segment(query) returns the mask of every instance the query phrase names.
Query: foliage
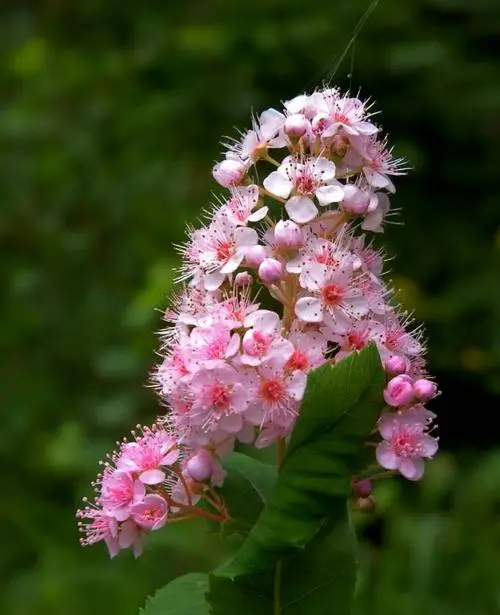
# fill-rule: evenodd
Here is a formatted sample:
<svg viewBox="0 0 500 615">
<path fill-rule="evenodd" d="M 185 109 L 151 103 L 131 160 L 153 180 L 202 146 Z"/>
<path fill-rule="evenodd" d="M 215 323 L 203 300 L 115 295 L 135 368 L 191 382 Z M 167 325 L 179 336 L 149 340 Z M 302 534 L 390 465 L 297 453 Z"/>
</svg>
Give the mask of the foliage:
<svg viewBox="0 0 500 615">
<path fill-rule="evenodd" d="M 173 243 L 180 240 L 185 220 L 193 220 L 207 203 L 211 184 L 209 170 L 218 153 L 217 141 L 234 125 L 242 127 L 250 107 L 261 109 L 327 77 L 367 2 L 360 0 L 333 3 L 266 0 L 243 3 L 228 0 L 136 3 L 43 1 L 6 3 L 2 6 L 0 71 L 1 215 L 3 301 L 2 306 L 2 425 L 0 447 L 7 484 L 2 493 L 0 610 L 7 615 L 67 615 L 69 603 L 74 615 L 135 614 L 145 595 L 167 580 L 192 569 L 209 570 L 228 554 L 203 526 L 178 527 L 151 541 L 147 556 L 136 562 L 125 557 L 109 563 L 103 550 L 80 551 L 72 515 L 100 456 L 135 422 L 150 422 L 155 412 L 154 396 L 143 387 L 156 341 L 152 331 L 160 326 L 154 307 L 163 307 L 172 284 Z M 430 363 L 444 385 L 444 395 L 434 408 L 441 412 L 442 444 L 455 454 L 434 461 L 423 484 L 411 495 L 399 483 L 378 486 L 379 511 L 373 521 L 357 520 L 366 529 L 362 549 L 367 600 L 373 614 L 490 615 L 498 610 L 498 487 L 500 474 L 497 451 L 474 452 L 499 443 L 486 415 L 470 426 L 470 404 L 482 412 L 495 407 L 499 390 L 500 341 L 498 271 L 500 257 L 497 210 L 499 61 L 487 51 L 498 30 L 500 8 L 493 0 L 382 1 L 362 32 L 337 75 L 344 86 L 351 70 L 353 87 L 376 98 L 383 122 L 415 169 L 398 189 L 397 202 L 403 209 L 404 232 L 387 232 L 391 251 L 398 254 L 393 276 L 404 300 L 429 327 Z"/>
</svg>

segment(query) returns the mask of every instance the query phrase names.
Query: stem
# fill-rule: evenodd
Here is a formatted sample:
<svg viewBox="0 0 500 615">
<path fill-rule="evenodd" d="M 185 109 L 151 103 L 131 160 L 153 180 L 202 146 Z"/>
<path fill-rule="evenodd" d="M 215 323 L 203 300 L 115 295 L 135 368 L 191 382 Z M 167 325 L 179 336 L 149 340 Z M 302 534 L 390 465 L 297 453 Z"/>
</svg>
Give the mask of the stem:
<svg viewBox="0 0 500 615">
<path fill-rule="evenodd" d="M 263 187 L 259 187 L 259 191 L 261 195 L 270 197 L 271 198 L 283 204 L 286 203 L 286 200 L 271 193 L 264 188 Z"/>
<path fill-rule="evenodd" d="M 279 561 L 276 566 L 275 570 L 274 583 L 274 590 L 273 611 L 273 615 L 281 615 L 281 603 L 280 605 L 281 597 L 281 581 L 282 563 L 283 562 Z"/>
<path fill-rule="evenodd" d="M 277 167 L 281 166 L 281 164 L 268 154 L 263 158 L 263 159 L 269 162 Z"/>
</svg>

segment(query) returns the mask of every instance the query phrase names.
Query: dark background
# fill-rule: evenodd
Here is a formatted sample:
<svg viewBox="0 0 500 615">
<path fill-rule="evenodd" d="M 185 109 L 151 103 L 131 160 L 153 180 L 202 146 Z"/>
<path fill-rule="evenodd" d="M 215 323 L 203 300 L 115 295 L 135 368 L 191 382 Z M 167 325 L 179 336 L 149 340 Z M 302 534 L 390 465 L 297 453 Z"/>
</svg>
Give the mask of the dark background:
<svg viewBox="0 0 500 615">
<path fill-rule="evenodd" d="M 128 552 L 110 562 L 103 547 L 80 550 L 73 512 L 97 470 L 97 462 L 136 422 L 153 422 L 157 400 L 144 385 L 154 354 L 160 312 L 172 288 L 173 242 L 180 241 L 186 221 L 194 222 L 215 187 L 209 172 L 220 151 L 219 139 L 249 124 L 249 113 L 273 106 L 328 78 L 368 3 L 364 0 L 279 0 L 103 1 L 40 0 L 32 3 L 3 2 L 0 8 L 0 215 L 2 297 L 0 394 L 2 413 L 0 448 L 3 482 L 0 492 L 0 612 L 4 615 L 134 615 L 147 593 L 183 571 L 205 569 L 223 558 L 224 548 L 199 525 L 175 526 L 152 536 L 144 556 L 135 563 Z M 398 181 L 394 204 L 405 226 L 389 225 L 383 239 L 394 260 L 389 264 L 402 301 L 427 326 L 430 364 L 444 391 L 433 407 L 439 414 L 442 451 L 417 487 L 395 479 L 379 485 L 377 514 L 360 519 L 366 614 L 371 615 L 492 615 L 500 612 L 500 435 L 497 428 L 500 390 L 500 231 L 499 218 L 500 60 L 493 50 L 500 32 L 500 5 L 494 0 L 382 0 L 335 76 L 335 82 L 374 98 L 398 154 L 406 157 L 415 170 Z"/>
</svg>

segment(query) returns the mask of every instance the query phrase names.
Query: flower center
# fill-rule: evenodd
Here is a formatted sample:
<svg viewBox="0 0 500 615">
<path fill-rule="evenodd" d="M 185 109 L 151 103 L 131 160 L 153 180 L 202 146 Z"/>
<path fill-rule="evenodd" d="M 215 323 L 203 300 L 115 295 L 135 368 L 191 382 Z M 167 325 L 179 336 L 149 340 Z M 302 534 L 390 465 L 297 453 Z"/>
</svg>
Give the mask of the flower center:
<svg viewBox="0 0 500 615">
<path fill-rule="evenodd" d="M 298 171 L 295 178 L 295 187 L 297 192 L 301 194 L 311 194 L 313 193 L 317 183 L 311 173 L 308 170 Z"/>
<path fill-rule="evenodd" d="M 347 339 L 348 347 L 351 349 L 359 350 L 363 348 L 366 344 L 367 338 L 367 334 L 358 332 L 352 332 L 347 335 Z"/>
<path fill-rule="evenodd" d="M 334 120 L 337 122 L 345 124 L 350 124 L 350 120 L 347 115 L 344 114 L 340 112 L 336 112 L 334 115 Z"/>
<path fill-rule="evenodd" d="M 407 433 L 397 433 L 392 439 L 392 446 L 394 451 L 399 457 L 403 457 L 405 458 L 415 456 L 418 454 L 418 445 L 413 434 Z"/>
<path fill-rule="evenodd" d="M 304 353 L 296 349 L 287 364 L 287 368 L 294 370 L 299 370 L 303 371 L 307 369 L 309 365 L 309 361 L 305 353 Z"/>
<path fill-rule="evenodd" d="M 217 259 L 220 261 L 224 261 L 230 258 L 233 253 L 234 249 L 234 243 L 227 241 L 218 241 L 216 248 Z"/>
<path fill-rule="evenodd" d="M 281 398 L 283 394 L 283 386 L 281 382 L 277 380 L 267 380 L 262 383 L 260 392 L 262 397 L 267 401 L 271 402 L 275 402 Z"/>
<path fill-rule="evenodd" d="M 324 287 L 322 291 L 323 300 L 326 305 L 332 306 L 337 305 L 341 302 L 342 298 L 342 290 L 338 285 L 334 284 L 329 284 Z"/>
<path fill-rule="evenodd" d="M 252 334 L 251 342 L 247 350 L 247 354 L 251 356 L 261 356 L 265 355 L 269 347 L 270 341 L 270 337 L 260 332 L 256 331 Z"/>
<path fill-rule="evenodd" d="M 215 385 L 212 390 L 212 402 L 214 407 L 218 410 L 223 410 L 227 408 L 229 404 L 230 400 L 230 394 L 226 386 L 220 385 Z"/>
</svg>

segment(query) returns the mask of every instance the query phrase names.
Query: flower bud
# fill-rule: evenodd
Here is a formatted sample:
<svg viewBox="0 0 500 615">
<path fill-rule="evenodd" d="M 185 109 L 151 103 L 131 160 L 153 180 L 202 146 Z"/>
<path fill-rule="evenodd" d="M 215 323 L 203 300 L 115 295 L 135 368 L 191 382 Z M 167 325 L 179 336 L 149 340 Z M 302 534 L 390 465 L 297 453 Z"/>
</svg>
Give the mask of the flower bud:
<svg viewBox="0 0 500 615">
<path fill-rule="evenodd" d="M 277 248 L 292 249 L 297 249 L 303 245 L 303 239 L 300 227 L 297 224 L 290 220 L 280 220 L 276 225 L 274 231 L 274 242 Z"/>
<path fill-rule="evenodd" d="M 413 391 L 416 398 L 420 401 L 424 402 L 429 400 L 434 397 L 437 391 L 437 387 L 434 382 L 427 379 L 419 379 L 414 382 L 413 387 Z"/>
<path fill-rule="evenodd" d="M 235 277 L 234 284 L 238 287 L 243 287 L 251 285 L 253 281 L 253 277 L 252 276 L 249 272 L 245 271 L 238 273 Z"/>
<path fill-rule="evenodd" d="M 361 479 L 363 480 L 355 481 L 353 485 L 354 491 L 358 497 L 362 498 L 366 498 L 370 496 L 372 492 L 373 487 L 372 482 L 368 479 Z"/>
<path fill-rule="evenodd" d="M 344 187 L 344 199 L 342 202 L 342 207 L 345 212 L 356 215 L 361 215 L 366 213 L 370 204 L 370 195 L 367 191 L 361 190 L 352 184 L 349 184 Z"/>
<path fill-rule="evenodd" d="M 263 262 L 267 255 L 265 247 L 261 245 L 253 245 L 246 250 L 245 257 L 245 262 L 248 266 L 256 268 Z"/>
<path fill-rule="evenodd" d="M 389 358 L 385 363 L 385 370 L 389 376 L 394 377 L 406 373 L 408 366 L 406 358 L 396 355 Z"/>
<path fill-rule="evenodd" d="M 189 474 L 195 481 L 201 482 L 207 480 L 212 474 L 214 462 L 211 454 L 207 449 L 202 449 L 192 457 L 187 463 L 186 467 Z"/>
<path fill-rule="evenodd" d="M 261 280 L 267 284 L 272 284 L 279 280 L 283 277 L 284 273 L 284 268 L 281 262 L 273 258 L 265 258 L 260 265 L 258 270 L 258 274 Z"/>
<path fill-rule="evenodd" d="M 412 379 L 404 373 L 391 379 L 388 383 L 383 393 L 384 399 L 388 405 L 395 407 L 407 405 L 414 400 L 414 396 Z"/>
<path fill-rule="evenodd" d="M 302 114 L 296 113 L 298 114 L 293 114 L 288 117 L 287 118 L 284 124 L 284 131 L 289 137 L 294 138 L 300 138 L 307 132 L 309 127 L 309 123 L 307 119 Z"/>
<path fill-rule="evenodd" d="M 232 159 L 225 159 L 213 167 L 212 173 L 215 180 L 222 186 L 227 188 L 233 186 L 239 185 L 245 176 L 246 174 L 246 169 L 242 162 Z"/>
</svg>

